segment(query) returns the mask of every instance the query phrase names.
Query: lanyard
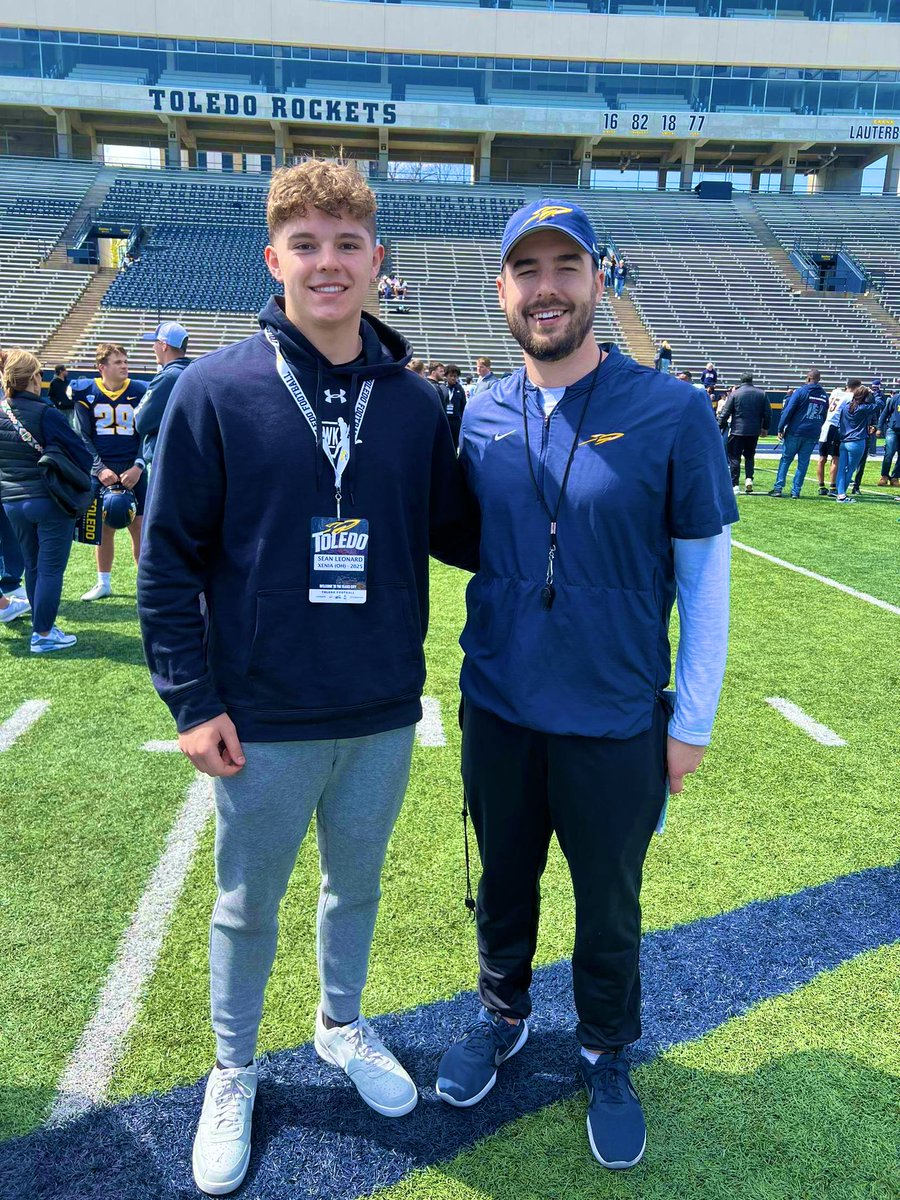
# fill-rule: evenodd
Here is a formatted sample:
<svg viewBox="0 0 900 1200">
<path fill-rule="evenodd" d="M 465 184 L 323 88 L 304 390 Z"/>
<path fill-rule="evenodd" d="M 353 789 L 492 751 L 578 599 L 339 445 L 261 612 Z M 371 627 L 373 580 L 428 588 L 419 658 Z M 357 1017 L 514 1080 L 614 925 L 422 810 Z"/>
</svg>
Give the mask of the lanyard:
<svg viewBox="0 0 900 1200">
<path fill-rule="evenodd" d="M 592 376 L 569 453 L 555 508 L 552 512 L 543 491 L 536 478 L 531 458 L 526 401 L 526 391 L 527 377 L 523 370 L 522 393 L 522 406 L 525 440 L 526 456 L 533 485 L 537 496 L 550 522 L 548 560 L 545 582 L 540 594 L 541 604 L 546 612 L 552 608 L 556 593 L 554 585 L 554 567 L 557 550 L 557 523 L 578 441 L 590 401 L 593 395 L 598 371 L 602 361 L 602 355 Z"/>
<path fill-rule="evenodd" d="M 316 443 L 320 441 L 316 414 L 309 402 L 295 373 L 282 354 L 278 336 L 267 326 L 264 330 L 266 338 L 275 350 L 277 371 L 286 388 L 308 423 Z M 337 421 L 338 431 L 338 440 L 333 450 L 328 445 L 324 428 L 321 437 L 321 448 L 334 472 L 335 494 L 338 519 L 341 515 L 340 508 L 342 498 L 341 483 L 343 474 L 349 462 L 351 442 L 349 425 L 340 416 Z M 373 387 L 375 382 L 370 379 L 364 382 L 358 394 L 354 415 L 353 444 L 361 444 L 359 436 Z"/>
</svg>

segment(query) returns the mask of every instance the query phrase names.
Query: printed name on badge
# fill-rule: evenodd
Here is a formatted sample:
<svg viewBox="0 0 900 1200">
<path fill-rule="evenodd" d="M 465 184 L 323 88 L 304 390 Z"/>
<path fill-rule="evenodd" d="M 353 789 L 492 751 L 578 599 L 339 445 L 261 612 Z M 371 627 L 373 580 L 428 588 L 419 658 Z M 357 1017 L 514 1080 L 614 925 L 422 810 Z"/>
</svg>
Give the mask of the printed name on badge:
<svg viewBox="0 0 900 1200">
<path fill-rule="evenodd" d="M 363 604 L 366 600 L 366 589 L 369 539 L 369 525 L 367 520 L 359 518 L 336 519 L 314 517 L 311 522 L 309 600 L 314 603 Z"/>
</svg>

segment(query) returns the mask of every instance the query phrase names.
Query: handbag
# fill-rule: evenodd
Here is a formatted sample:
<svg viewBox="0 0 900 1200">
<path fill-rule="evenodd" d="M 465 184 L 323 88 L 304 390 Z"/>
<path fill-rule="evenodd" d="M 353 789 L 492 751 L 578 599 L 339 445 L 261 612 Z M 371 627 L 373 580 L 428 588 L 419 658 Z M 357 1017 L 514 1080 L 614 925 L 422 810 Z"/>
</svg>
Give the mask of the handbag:
<svg viewBox="0 0 900 1200">
<path fill-rule="evenodd" d="M 92 476 L 72 462 L 61 446 L 42 447 L 15 415 L 8 401 L 4 399 L 0 404 L 0 408 L 12 423 L 20 439 L 39 455 L 38 464 L 43 482 L 50 497 L 67 517 L 76 518 L 82 516 L 90 506 L 95 495 Z"/>
</svg>

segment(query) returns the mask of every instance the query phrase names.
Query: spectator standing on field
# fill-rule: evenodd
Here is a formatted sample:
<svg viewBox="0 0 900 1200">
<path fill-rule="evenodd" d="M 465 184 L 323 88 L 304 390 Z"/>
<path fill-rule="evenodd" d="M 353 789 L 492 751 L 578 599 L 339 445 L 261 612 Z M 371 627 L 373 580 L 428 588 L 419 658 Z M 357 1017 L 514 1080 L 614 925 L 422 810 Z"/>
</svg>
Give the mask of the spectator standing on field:
<svg viewBox="0 0 900 1200">
<path fill-rule="evenodd" d="M 459 366 L 453 364 L 447 364 L 445 371 L 445 385 L 446 391 L 445 410 L 453 438 L 454 446 L 458 446 L 462 417 L 467 402 L 465 390 L 459 380 L 460 374 Z"/>
<path fill-rule="evenodd" d="M 861 379 L 849 379 L 846 388 L 834 388 L 829 396 L 828 411 L 819 436 L 818 494 L 837 497 L 836 482 L 840 449 L 840 437 L 837 426 L 839 411 L 841 405 L 850 401 L 856 388 L 861 387 Z M 825 464 L 831 457 L 830 480 L 830 488 L 825 486 L 824 480 Z"/>
<path fill-rule="evenodd" d="M 156 362 L 160 369 L 150 382 L 143 398 L 135 411 L 134 418 L 135 426 L 142 439 L 142 457 L 149 468 L 154 456 L 158 434 L 163 415 L 174 386 L 191 360 L 187 357 L 188 333 L 185 327 L 173 321 L 161 323 L 156 330 L 142 335 L 142 341 L 152 341 Z"/>
<path fill-rule="evenodd" d="M 424 360 L 417 358 L 412 358 L 407 365 L 407 369 L 418 375 L 424 379 L 426 374 L 426 369 Z"/>
<path fill-rule="evenodd" d="M 74 410 L 74 401 L 71 395 L 68 383 L 68 374 L 66 365 L 56 365 L 54 375 L 49 385 L 49 398 L 54 407 L 61 411 L 69 413 Z"/>
<path fill-rule="evenodd" d="M 840 452 L 837 479 L 837 501 L 841 503 L 855 503 L 847 494 L 848 485 L 865 451 L 870 434 L 874 432 L 879 414 L 879 406 L 875 401 L 869 388 L 860 385 L 854 392 L 851 400 L 840 406 L 837 425 L 840 438 Z"/>
<path fill-rule="evenodd" d="M 886 400 L 879 421 L 878 432 L 886 438 L 881 468 L 881 476 L 878 483 L 880 487 L 900 487 L 900 390 Z M 891 474 L 892 458 L 896 460 Z"/>
<path fill-rule="evenodd" d="M 745 493 L 752 493 L 756 449 L 759 437 L 768 433 L 771 419 L 771 407 L 764 391 L 754 386 L 752 372 L 741 376 L 740 386 L 734 389 L 717 414 L 720 429 L 724 429 L 730 417 L 731 429 L 727 444 L 727 451 L 734 494 L 738 494 L 741 458 L 743 457 L 745 466 Z"/>
<path fill-rule="evenodd" d="M 487 356 L 479 356 L 476 360 L 476 373 L 478 377 L 473 385 L 470 398 L 490 388 L 498 381 L 498 377 L 494 375 L 491 369 L 491 359 Z"/>
<path fill-rule="evenodd" d="M 855 495 L 860 494 L 866 463 L 870 455 L 874 455 L 877 450 L 877 427 L 867 438 L 862 458 L 856 471 L 851 493 Z M 881 378 L 874 378 L 870 390 L 874 401 L 877 405 L 879 419 L 886 399 L 883 391 Z"/>
<path fill-rule="evenodd" d="M 792 392 L 782 411 L 778 427 L 778 437 L 782 444 L 782 451 L 774 486 L 768 495 L 781 497 L 785 485 L 789 468 L 795 457 L 798 463 L 793 480 L 791 494 L 792 499 L 799 499 L 810 458 L 817 443 L 820 429 L 828 408 L 828 396 L 820 381 L 821 377 L 819 370 L 813 369 L 808 372 L 806 383 Z"/>
</svg>

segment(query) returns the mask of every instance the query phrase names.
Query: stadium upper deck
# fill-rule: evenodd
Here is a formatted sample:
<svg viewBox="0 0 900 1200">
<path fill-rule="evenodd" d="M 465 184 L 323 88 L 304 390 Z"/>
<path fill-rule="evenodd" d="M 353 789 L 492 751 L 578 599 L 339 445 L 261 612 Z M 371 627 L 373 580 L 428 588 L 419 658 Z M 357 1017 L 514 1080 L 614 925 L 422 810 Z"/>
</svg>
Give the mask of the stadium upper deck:
<svg viewBox="0 0 900 1200">
<path fill-rule="evenodd" d="M 423 5 L 300 0 L 288 8 L 271 0 L 243 13 L 203 0 L 185 10 L 126 11 L 109 0 L 91 0 L 77 9 L 77 28 L 60 28 L 59 9 L 51 0 L 34 0 L 25 28 L 20 6 L 0 0 L 0 152 L 89 156 L 105 143 L 152 146 L 165 152 L 169 166 L 194 165 L 205 151 L 267 155 L 276 163 L 311 150 L 330 152 L 337 147 L 375 163 L 383 176 L 397 160 L 466 163 L 478 180 L 589 185 L 594 168 L 656 167 L 663 187 L 670 172 L 687 188 L 699 170 L 780 171 L 785 190 L 791 190 L 797 171 L 814 172 L 821 188 L 858 191 L 862 168 L 889 153 L 884 188 L 894 193 L 900 177 L 900 0 L 773 0 L 736 7 L 722 0 L 651 4 L 607 0 L 466 2 L 461 23 L 458 3 Z"/>
</svg>

